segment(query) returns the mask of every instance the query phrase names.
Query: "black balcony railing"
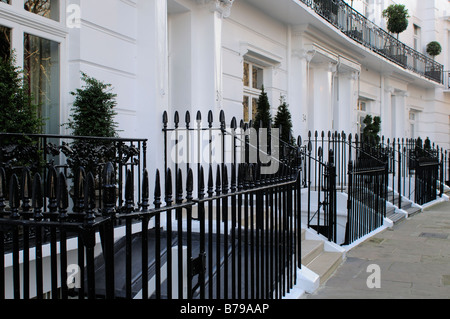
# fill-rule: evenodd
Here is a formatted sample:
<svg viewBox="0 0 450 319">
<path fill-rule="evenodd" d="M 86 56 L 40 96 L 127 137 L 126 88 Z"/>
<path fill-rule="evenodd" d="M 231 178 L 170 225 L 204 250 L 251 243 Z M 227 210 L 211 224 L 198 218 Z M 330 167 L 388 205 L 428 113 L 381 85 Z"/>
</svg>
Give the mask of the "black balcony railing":
<svg viewBox="0 0 450 319">
<path fill-rule="evenodd" d="M 386 31 L 369 20 L 342 0 L 299 0 L 311 8 L 322 17 L 349 37 L 375 52 L 400 66 L 423 76 L 433 81 L 444 84 L 444 71 L 443 66 L 434 60 L 408 46 L 397 39 Z"/>
</svg>

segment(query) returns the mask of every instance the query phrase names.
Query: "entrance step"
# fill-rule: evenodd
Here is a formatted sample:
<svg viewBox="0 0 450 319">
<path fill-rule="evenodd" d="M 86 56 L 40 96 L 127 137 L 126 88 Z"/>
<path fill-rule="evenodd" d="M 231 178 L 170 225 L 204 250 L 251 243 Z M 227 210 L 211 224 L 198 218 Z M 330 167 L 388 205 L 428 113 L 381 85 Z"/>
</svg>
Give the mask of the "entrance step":
<svg viewBox="0 0 450 319">
<path fill-rule="evenodd" d="M 343 261 L 343 252 L 335 252 L 325 251 L 325 240 L 309 240 L 305 239 L 305 235 L 306 231 L 302 230 L 301 236 L 302 240 L 302 247 L 301 245 L 302 253 L 302 265 L 306 266 L 310 270 L 316 274 L 320 277 L 320 284 L 325 283 L 339 266 L 340 266 Z"/>
</svg>

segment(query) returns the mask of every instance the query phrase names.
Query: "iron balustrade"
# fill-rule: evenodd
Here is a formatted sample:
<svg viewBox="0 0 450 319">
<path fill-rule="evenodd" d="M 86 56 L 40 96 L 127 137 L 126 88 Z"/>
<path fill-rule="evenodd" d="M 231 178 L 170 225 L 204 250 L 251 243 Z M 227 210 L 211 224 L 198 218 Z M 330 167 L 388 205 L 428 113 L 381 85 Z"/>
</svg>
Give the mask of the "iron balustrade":
<svg viewBox="0 0 450 319">
<path fill-rule="evenodd" d="M 23 179 L 24 172 L 28 170 L 32 173 L 39 173 L 43 176 L 47 176 L 50 167 L 54 167 L 58 172 L 63 172 L 68 179 L 71 187 L 70 195 L 77 191 L 76 183 L 77 177 L 75 173 L 78 167 L 84 167 L 86 173 L 92 172 L 96 182 L 96 191 L 99 197 L 98 203 L 102 206 L 102 196 L 101 173 L 106 163 L 112 162 L 117 170 L 116 181 L 118 185 L 117 189 L 120 207 L 124 205 L 125 183 L 125 173 L 128 168 L 134 173 L 137 184 L 138 202 L 141 202 L 141 179 L 140 172 L 147 167 L 147 139 L 124 138 L 85 137 L 75 136 L 38 134 L 32 135 L 0 133 L 0 167 L 4 167 L 8 181 L 13 172 Z M 47 191 L 46 179 L 43 179 L 43 187 Z"/>
<path fill-rule="evenodd" d="M 341 0 L 298 0 L 305 4 L 327 21 L 346 35 L 376 53 L 386 58 L 392 62 L 440 84 L 444 84 L 444 70 L 443 65 L 428 57 L 403 43 L 356 11 L 348 4 Z"/>
<path fill-rule="evenodd" d="M 419 140 L 382 138 L 377 141 L 368 141 L 344 132 L 309 132 L 307 139 L 298 138 L 295 145 L 278 141 L 269 128 L 266 139 L 261 131 L 252 130 L 252 123 L 239 123 L 233 118 L 229 127 L 225 123 L 225 114 L 220 112 L 220 125 L 215 127 L 212 112 L 208 114 L 207 127 L 202 127 L 201 114 L 197 114 L 196 125 L 192 125 L 187 111 L 184 124 L 180 125 L 179 114 L 175 113 L 173 127 L 169 123 L 167 112 L 163 117 L 165 165 L 163 174 L 155 172 L 153 206 L 150 199 L 150 177 L 145 162 L 146 140 L 129 140 L 126 148 L 124 139 L 113 142 L 113 162 L 101 162 L 104 157 L 96 157 L 97 169 L 90 171 L 64 163 L 71 144 L 51 144 L 43 138 L 69 139 L 66 137 L 30 136 L 21 146 L 6 144 L 24 135 L 0 135 L 2 141 L 0 175 L 0 298 L 43 298 L 48 291 L 51 298 L 116 298 L 263 299 L 282 298 L 296 283 L 297 269 L 301 267 L 301 240 L 302 214 L 308 215 L 307 225 L 331 241 L 337 242 L 337 207 L 338 191 L 347 193 L 348 203 L 345 243 L 349 244 L 380 226 L 386 214 L 386 200 L 394 193 L 401 195 L 397 204 L 400 209 L 402 196 L 422 204 L 443 194 L 444 184 L 450 176 L 447 152 L 427 141 L 424 146 Z M 73 277 L 67 270 L 74 265 L 86 265 L 78 270 L 79 277 Z M 272 174 L 264 173 L 264 168 L 275 162 L 278 169 Z M 317 192 L 317 210 L 313 208 L 312 195 Z M 219 149 L 217 162 L 211 155 L 215 147 Z M 179 162 L 177 156 L 186 156 L 188 160 Z"/>
<path fill-rule="evenodd" d="M 229 299 L 264 299 L 283 298 L 296 284 L 297 269 L 301 266 L 300 221 L 298 212 L 301 205 L 299 177 L 284 170 L 269 179 L 258 174 L 258 165 L 241 164 L 229 179 L 226 165 L 223 171 L 219 164 L 215 170 L 210 164 L 206 185 L 203 165 L 198 176 L 198 198 L 194 200 L 194 175 L 191 168 L 185 179 L 180 168 L 174 177 L 170 168 L 166 171 L 164 192 L 162 192 L 159 170 L 155 176 L 154 208 L 150 208 L 149 187 L 149 175 L 146 169 L 142 177 L 142 203 L 135 205 L 134 175 L 129 168 L 126 174 L 124 207 L 117 207 L 114 164 L 106 163 L 102 173 L 104 192 L 103 207 L 97 210 L 94 177 L 92 173 L 83 174 L 84 168 L 78 168 L 79 182 L 83 191 L 72 197 L 76 212 L 69 209 L 69 189 L 64 172 L 57 174 L 54 166 L 50 167 L 47 181 L 51 188 L 44 196 L 42 189 L 42 182 L 39 172 L 33 176 L 31 190 L 31 205 L 27 205 L 28 198 L 21 190 L 28 188 L 28 177 L 20 182 L 15 173 L 5 189 L 4 168 L 0 169 L 1 194 L 0 239 L 0 298 L 28 299 L 36 297 L 41 300 L 49 289 L 52 299 L 75 297 L 82 299 L 108 298 Z M 9 286 L 6 276 L 4 235 L 12 233 L 11 267 L 13 275 Z M 71 288 L 73 278 L 67 270 L 72 264 L 81 265 L 78 279 Z M 48 197 L 49 211 L 44 213 L 43 197 Z M 44 241 L 44 232 L 50 233 L 49 244 Z M 8 201 L 4 198 L 4 190 L 9 190 Z M 32 239 L 28 236 L 31 231 L 37 235 Z M 49 255 L 43 254 L 48 245 Z M 78 205 L 82 200 L 83 208 Z"/>
</svg>

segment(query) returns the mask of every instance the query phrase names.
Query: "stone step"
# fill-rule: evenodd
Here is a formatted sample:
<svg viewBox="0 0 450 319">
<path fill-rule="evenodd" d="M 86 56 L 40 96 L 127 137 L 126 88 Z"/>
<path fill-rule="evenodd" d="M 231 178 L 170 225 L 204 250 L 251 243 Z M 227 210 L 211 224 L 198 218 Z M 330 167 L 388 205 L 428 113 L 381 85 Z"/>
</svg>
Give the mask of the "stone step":
<svg viewBox="0 0 450 319">
<path fill-rule="evenodd" d="M 302 241 L 301 251 L 302 259 L 302 264 L 320 277 L 320 284 L 323 284 L 334 272 L 340 265 L 342 262 L 342 258 L 343 254 L 340 252 L 331 252 L 325 251 L 325 241 L 320 239 L 316 240 L 306 240 L 306 230 L 302 229 L 301 235 Z"/>
<path fill-rule="evenodd" d="M 302 263 L 306 266 L 319 256 L 321 254 L 324 252 L 324 241 L 305 240 L 303 241 L 302 242 L 301 253 L 302 259 Z"/>
<path fill-rule="evenodd" d="M 394 212 L 389 215 L 387 215 L 387 218 L 391 220 L 394 224 L 397 224 L 404 220 L 405 220 L 406 216 L 404 213 L 398 213 Z"/>
<path fill-rule="evenodd" d="M 408 212 L 408 216 L 411 217 L 417 214 L 422 212 L 422 209 L 417 207 L 411 207 L 407 209 L 404 209 Z"/>
<path fill-rule="evenodd" d="M 342 262 L 342 253 L 336 252 L 323 252 L 307 265 L 308 268 L 320 276 L 320 283 L 322 284 L 328 280 L 329 278 L 339 266 Z"/>
</svg>

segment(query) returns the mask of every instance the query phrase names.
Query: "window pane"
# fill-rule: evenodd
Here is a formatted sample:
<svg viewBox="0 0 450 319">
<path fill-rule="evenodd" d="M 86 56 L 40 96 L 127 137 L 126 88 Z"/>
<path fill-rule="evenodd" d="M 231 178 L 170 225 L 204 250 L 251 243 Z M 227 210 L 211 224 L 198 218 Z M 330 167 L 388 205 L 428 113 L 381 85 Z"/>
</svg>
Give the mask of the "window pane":
<svg viewBox="0 0 450 319">
<path fill-rule="evenodd" d="M 0 26 L 0 58 L 3 59 L 7 59 L 10 57 L 11 49 L 11 29 L 10 29 L 6 27 Z"/>
<path fill-rule="evenodd" d="M 8 4 L 10 4 L 10 0 L 1 0 L 0 2 Z"/>
<path fill-rule="evenodd" d="M 250 84 L 250 79 L 249 75 L 250 73 L 249 68 L 250 70 L 250 65 L 248 63 L 244 63 L 244 76 L 243 78 L 244 86 L 248 87 Z"/>
<path fill-rule="evenodd" d="M 253 66 L 252 78 L 253 82 L 252 83 L 252 87 L 255 89 L 262 89 L 263 81 L 263 69 Z"/>
<path fill-rule="evenodd" d="M 24 69 L 30 92 L 33 96 L 37 104 L 41 105 L 41 115 L 46 121 L 45 133 L 50 134 L 59 134 L 60 130 L 60 109 L 59 105 L 60 99 L 60 78 L 59 43 L 32 35 L 24 34 Z"/>
<path fill-rule="evenodd" d="M 243 109 L 244 114 L 243 117 L 244 122 L 249 122 L 249 98 L 248 96 L 244 96 Z"/>
<path fill-rule="evenodd" d="M 254 121 L 256 117 L 257 111 L 258 100 L 257 98 L 253 98 L 252 101 L 252 120 Z"/>
<path fill-rule="evenodd" d="M 44 17 L 57 21 L 59 21 L 59 0 L 24 0 L 24 6 L 25 10 L 26 10 Z"/>
</svg>

